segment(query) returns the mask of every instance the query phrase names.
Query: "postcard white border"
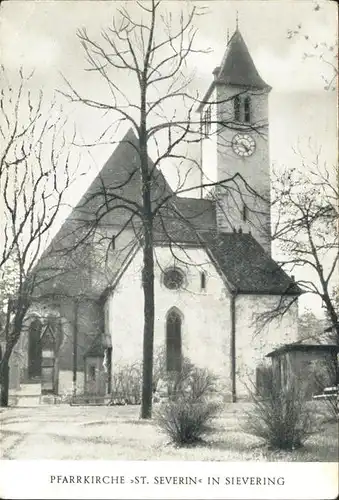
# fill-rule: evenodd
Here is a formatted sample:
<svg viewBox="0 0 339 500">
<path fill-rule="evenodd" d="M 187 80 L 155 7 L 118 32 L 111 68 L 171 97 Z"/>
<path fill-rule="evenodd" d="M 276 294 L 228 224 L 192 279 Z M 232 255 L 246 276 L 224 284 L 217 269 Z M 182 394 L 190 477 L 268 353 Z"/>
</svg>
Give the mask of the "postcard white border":
<svg viewBox="0 0 339 500">
<path fill-rule="evenodd" d="M 240 463 L 218 462 L 163 462 L 145 461 L 141 462 L 125 461 L 73 461 L 35 460 L 25 461 L 9 460 L 1 462 L 0 497 L 4 499 L 66 499 L 71 498 L 90 499 L 207 499 L 280 500 L 324 500 L 336 498 L 339 490 L 338 463 L 301 462 L 283 462 L 244 462 Z M 190 479 L 196 478 L 196 483 Z"/>
</svg>

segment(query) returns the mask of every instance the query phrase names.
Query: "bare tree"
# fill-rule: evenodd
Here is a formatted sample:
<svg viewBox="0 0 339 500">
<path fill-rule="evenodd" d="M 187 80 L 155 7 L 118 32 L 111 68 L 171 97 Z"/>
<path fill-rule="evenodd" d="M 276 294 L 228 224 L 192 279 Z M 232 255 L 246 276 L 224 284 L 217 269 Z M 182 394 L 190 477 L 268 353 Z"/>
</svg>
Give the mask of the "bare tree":
<svg viewBox="0 0 339 500">
<path fill-rule="evenodd" d="M 336 306 L 336 291 L 339 270 L 338 224 L 339 217 L 338 208 L 339 195 L 335 168 L 330 169 L 321 163 L 318 153 L 313 162 L 306 162 L 302 156 L 300 169 L 288 169 L 276 176 L 273 182 L 274 199 L 272 201 L 275 213 L 275 225 L 272 232 L 272 237 L 277 243 L 279 249 L 284 256 L 281 260 L 281 264 L 292 273 L 296 272 L 300 277 L 296 281 L 303 292 L 320 298 L 328 320 L 336 335 L 337 341 L 339 340 L 338 310 Z M 273 318 L 285 314 L 296 299 L 283 296 L 274 310 L 268 312 L 260 318 L 264 323 L 269 321 Z"/>
<path fill-rule="evenodd" d="M 287 35 L 288 39 L 298 38 L 305 41 L 305 50 L 303 53 L 303 60 L 316 59 L 320 61 L 328 71 L 321 73 L 321 77 L 324 83 L 324 89 L 327 90 L 336 91 L 337 87 L 338 71 L 338 43 L 337 39 L 333 39 L 332 43 L 315 39 L 309 33 L 302 22 L 299 22 L 294 28 L 288 30 Z M 317 14 L 322 8 L 321 4 L 316 3 L 313 9 L 317 16 Z"/>
<path fill-rule="evenodd" d="M 313 153 L 314 160 L 306 161 L 300 151 L 295 151 L 300 160 L 300 169 L 286 168 L 282 174 L 276 172 L 272 183 L 274 191 L 272 209 L 275 213 L 275 226 L 272 230 L 272 239 L 276 241 L 279 249 L 286 256 L 280 264 L 293 273 L 302 271 L 303 279 L 298 279 L 297 283 L 303 292 L 320 298 L 326 313 L 326 318 L 334 335 L 335 340 L 339 341 L 338 309 L 337 304 L 337 284 L 339 276 L 338 251 L 339 219 L 338 213 L 339 205 L 339 179 L 337 166 L 329 167 L 320 161 L 320 153 Z M 326 91 L 336 91 L 338 72 L 338 44 L 336 39 L 331 43 L 324 41 L 314 40 L 303 23 L 299 22 L 294 28 L 288 30 L 287 38 L 292 39 L 296 38 L 305 42 L 304 60 L 315 59 L 329 71 L 320 73 Z M 265 324 L 273 319 L 286 313 L 296 299 L 283 296 L 275 309 L 261 316 L 260 322 Z M 322 8 L 321 4 L 315 2 L 313 9 L 316 15 Z M 309 338 L 315 338 L 322 331 L 314 332 Z"/>
<path fill-rule="evenodd" d="M 317 317 L 312 311 L 311 309 L 307 309 L 298 317 L 298 338 L 302 341 L 310 342 L 315 340 L 319 340 L 319 336 L 324 333 L 325 328 L 327 327 L 327 323 L 325 319 Z"/>
<path fill-rule="evenodd" d="M 65 120 L 60 107 L 54 99 L 51 103 L 46 103 L 41 90 L 38 94 L 31 90 L 30 84 L 33 74 L 28 75 L 21 69 L 18 74 L 18 83 L 12 83 L 8 77 L 5 68 L 1 67 L 1 78 L 4 83 L 0 95 L 0 122 L 1 148 L 0 152 L 1 228 L 2 235 L 0 251 L 0 279 L 2 283 L 1 296 L 2 307 L 5 308 L 2 332 L 5 339 L 5 350 L 1 359 L 0 370 L 2 388 L 1 397 L 1 405 L 8 406 L 8 364 L 11 354 L 21 335 L 26 314 L 32 303 L 34 293 L 38 286 L 52 274 L 61 270 L 50 267 L 48 275 L 42 273 L 42 269 L 37 267 L 37 262 L 63 207 L 64 196 L 71 183 L 76 170 L 75 162 L 72 175 L 69 165 L 71 153 L 66 141 Z"/>
<path fill-rule="evenodd" d="M 172 201 L 194 189 L 186 187 L 185 182 L 191 169 L 181 172 L 180 168 L 187 156 L 184 146 L 201 141 L 200 120 L 195 120 L 193 114 L 202 102 L 197 94 L 191 94 L 190 89 L 194 74 L 187 76 L 188 61 L 191 54 L 203 53 L 194 48 L 197 30 L 194 26 L 194 19 L 202 13 L 202 9 L 196 7 L 184 9 L 176 16 L 164 10 L 160 1 L 153 0 L 148 3 L 136 2 L 130 12 L 124 7 L 119 10 L 110 27 L 101 31 L 101 38 L 97 41 L 89 36 L 85 29 L 78 30 L 78 36 L 86 54 L 89 76 L 93 73 L 99 75 L 107 87 L 110 98 L 106 102 L 95 97 L 85 97 L 66 80 L 69 90 L 62 92 L 69 100 L 94 108 L 111 117 L 109 125 L 94 144 L 103 143 L 116 144 L 115 135 L 122 124 L 128 124 L 133 131 L 126 140 L 135 153 L 136 161 L 125 169 L 124 176 L 113 184 L 107 186 L 107 179 L 102 179 L 84 200 L 82 206 L 84 213 L 79 218 L 87 226 L 86 237 L 92 236 L 99 224 L 112 212 L 124 212 L 118 233 L 131 229 L 133 235 L 130 239 L 141 243 L 143 254 L 142 281 L 144 300 L 142 418 L 150 418 L 152 409 L 152 388 L 154 321 L 154 234 L 160 228 L 174 244 L 174 234 L 167 222 L 174 216 L 194 228 L 194 221 L 187 220 Z M 173 191 L 162 177 L 160 166 L 167 159 L 175 160 L 178 166 L 178 185 Z M 239 192 L 240 175 L 236 174 L 218 183 L 205 180 L 199 187 L 222 184 L 224 189 L 231 185 Z M 236 129 L 238 125 L 231 118 L 221 126 Z M 114 247 L 113 235 L 105 234 L 104 239 L 110 238 L 109 247 Z M 94 217 L 89 225 L 89 213 L 95 205 Z M 191 159 L 191 167 L 199 168 L 197 162 Z M 137 178 L 138 192 L 132 190 Z"/>
</svg>

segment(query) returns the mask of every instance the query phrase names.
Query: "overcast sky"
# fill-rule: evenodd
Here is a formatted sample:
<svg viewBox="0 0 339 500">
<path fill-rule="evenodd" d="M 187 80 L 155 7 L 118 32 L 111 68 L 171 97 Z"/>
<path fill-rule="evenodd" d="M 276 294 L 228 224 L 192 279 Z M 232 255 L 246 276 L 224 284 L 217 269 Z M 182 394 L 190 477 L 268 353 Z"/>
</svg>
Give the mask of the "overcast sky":
<svg viewBox="0 0 339 500">
<path fill-rule="evenodd" d="M 204 92 L 211 81 L 213 68 L 220 63 L 226 44 L 227 30 L 232 34 L 235 28 L 236 12 L 238 10 L 239 26 L 260 74 L 273 89 L 270 96 L 271 156 L 272 163 L 289 163 L 293 156 L 292 147 L 299 143 L 305 144 L 311 137 L 314 147 L 322 146 L 326 160 L 333 163 L 336 157 L 336 97 L 334 93 L 324 91 L 323 75 L 330 75 L 331 68 L 317 57 L 304 60 L 302 55 L 311 48 L 310 42 L 334 44 L 337 34 L 337 19 L 335 2 L 321 2 L 301 0 L 263 1 L 250 0 L 232 1 L 197 2 L 198 6 L 207 5 L 209 14 L 200 18 L 197 25 L 199 29 L 196 45 L 200 48 L 211 48 L 213 52 L 204 56 L 191 57 L 190 63 L 197 73 L 196 84 L 199 91 Z M 86 65 L 82 48 L 76 36 L 76 29 L 86 27 L 90 35 L 97 36 L 101 27 L 106 27 L 121 3 L 114 1 L 79 0 L 39 1 L 12 1 L 2 3 L 0 14 L 0 39 L 1 59 L 6 68 L 15 75 L 17 68 L 21 65 L 35 70 L 35 84 L 37 89 L 43 88 L 47 92 L 62 86 L 61 73 L 65 75 L 76 88 L 86 89 L 89 74 L 84 72 Z M 87 138 L 99 126 L 82 114 L 78 124 L 81 133 Z M 298 37 L 291 40 L 287 38 L 287 32 L 300 24 L 309 38 Z M 179 11 L 185 2 L 172 1 L 164 2 L 171 12 Z M 98 168 L 111 152 L 109 148 L 95 155 Z M 133 1 L 129 2 L 133 9 Z"/>
<path fill-rule="evenodd" d="M 335 2 L 322 2 L 303 0 L 225 1 L 196 2 L 200 6 L 207 5 L 209 13 L 199 19 L 196 25 L 199 29 L 196 45 L 201 48 L 211 47 L 212 51 L 209 55 L 191 57 L 190 65 L 196 72 L 196 87 L 203 94 L 212 79 L 212 71 L 220 62 L 226 47 L 227 31 L 232 35 L 235 28 L 237 10 L 239 19 L 239 27 L 261 76 L 273 89 L 270 96 L 270 141 L 271 163 L 278 165 L 298 164 L 298 159 L 292 149 L 299 145 L 305 157 L 312 157 L 312 153 L 307 145 L 311 139 L 314 151 L 321 147 L 323 160 L 330 165 L 335 164 L 337 154 L 336 127 L 336 93 L 324 90 L 323 76 L 331 76 L 331 68 L 318 57 L 304 59 L 303 54 L 310 51 L 311 43 L 325 44 L 332 46 L 337 38 L 337 10 Z M 74 87 L 86 90 L 100 89 L 100 85 L 89 79 L 84 70 L 86 66 L 83 51 L 75 32 L 79 28 L 86 27 L 90 35 L 95 37 L 101 29 L 108 25 L 121 3 L 113 1 L 80 0 L 36 1 L 13 1 L 2 2 L 0 10 L 0 58 L 10 76 L 15 79 L 19 67 L 36 70 L 33 82 L 36 89 L 43 89 L 47 96 L 62 85 L 61 72 L 71 81 Z M 85 109 L 75 116 L 80 134 L 87 140 L 91 140 L 101 127 Z M 87 157 L 93 177 L 112 152 L 113 147 L 106 147 L 92 152 L 91 157 Z M 301 24 L 302 31 L 310 38 L 300 37 L 288 39 L 287 32 Z M 172 1 L 164 2 L 172 13 L 179 12 L 185 2 Z M 87 186 L 77 183 L 78 192 L 73 197 L 74 202 Z M 328 55 L 326 47 L 318 53 Z M 128 1 L 129 6 L 134 9 L 133 1 Z"/>
</svg>

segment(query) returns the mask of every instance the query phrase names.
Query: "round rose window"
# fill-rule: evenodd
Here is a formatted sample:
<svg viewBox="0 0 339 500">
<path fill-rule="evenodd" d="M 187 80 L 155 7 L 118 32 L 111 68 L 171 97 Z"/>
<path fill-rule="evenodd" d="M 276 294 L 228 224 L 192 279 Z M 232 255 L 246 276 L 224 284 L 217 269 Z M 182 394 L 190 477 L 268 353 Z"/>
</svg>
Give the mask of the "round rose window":
<svg viewBox="0 0 339 500">
<path fill-rule="evenodd" d="M 167 270 L 164 272 L 163 282 L 165 286 L 169 289 L 174 290 L 178 289 L 182 287 L 184 282 L 184 276 L 182 272 L 178 269 L 176 268 L 172 268 Z"/>
</svg>

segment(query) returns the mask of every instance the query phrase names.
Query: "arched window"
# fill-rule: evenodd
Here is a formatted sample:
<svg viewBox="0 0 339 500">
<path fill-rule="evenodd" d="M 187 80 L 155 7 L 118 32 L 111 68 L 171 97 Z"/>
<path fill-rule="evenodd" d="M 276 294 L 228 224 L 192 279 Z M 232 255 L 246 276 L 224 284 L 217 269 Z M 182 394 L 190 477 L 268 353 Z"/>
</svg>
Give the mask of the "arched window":
<svg viewBox="0 0 339 500">
<path fill-rule="evenodd" d="M 251 119 L 251 100 L 249 96 L 247 96 L 244 101 L 244 120 L 246 123 L 250 123 Z"/>
<path fill-rule="evenodd" d="M 234 99 L 234 120 L 236 121 L 240 121 L 241 117 L 240 116 L 240 98 L 237 94 Z"/>
<path fill-rule="evenodd" d="M 172 310 L 167 314 L 166 327 L 166 365 L 167 371 L 173 371 L 180 372 L 182 367 L 182 355 L 181 328 L 182 322 L 180 314 L 176 310 Z"/>
<path fill-rule="evenodd" d="M 201 288 L 202 291 L 206 289 L 206 274 L 203 270 L 200 274 L 200 278 L 201 284 L 200 282 Z"/>
<path fill-rule="evenodd" d="M 42 346 L 41 343 L 41 335 L 42 325 L 40 319 L 34 319 L 30 325 L 29 330 L 28 355 L 28 378 L 40 377 L 41 375 Z"/>
</svg>

